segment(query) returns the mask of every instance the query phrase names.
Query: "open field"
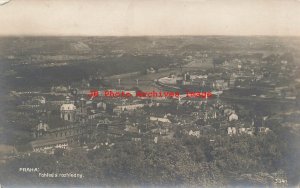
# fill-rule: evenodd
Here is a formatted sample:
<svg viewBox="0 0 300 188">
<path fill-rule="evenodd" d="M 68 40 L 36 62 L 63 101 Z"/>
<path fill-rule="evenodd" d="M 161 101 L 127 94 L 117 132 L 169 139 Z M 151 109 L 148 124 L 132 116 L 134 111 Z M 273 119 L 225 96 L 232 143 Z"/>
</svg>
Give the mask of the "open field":
<svg viewBox="0 0 300 188">
<path fill-rule="evenodd" d="M 129 89 L 137 86 L 137 81 L 135 80 L 138 80 L 138 87 L 141 89 L 146 91 L 155 89 L 157 87 L 154 83 L 155 79 L 168 76 L 171 74 L 181 74 L 185 72 L 192 71 L 207 70 L 205 69 L 213 68 L 213 66 L 211 62 L 206 61 L 202 63 L 198 62 L 193 62 L 189 63 L 186 65 L 182 66 L 182 68 L 179 67 L 175 68 L 160 68 L 158 72 L 149 74 L 140 74 L 137 72 L 128 73 L 119 75 L 114 75 L 107 78 L 106 79 L 110 81 L 113 86 L 118 86 L 118 79 L 121 79 L 121 86 L 126 88 Z"/>
</svg>

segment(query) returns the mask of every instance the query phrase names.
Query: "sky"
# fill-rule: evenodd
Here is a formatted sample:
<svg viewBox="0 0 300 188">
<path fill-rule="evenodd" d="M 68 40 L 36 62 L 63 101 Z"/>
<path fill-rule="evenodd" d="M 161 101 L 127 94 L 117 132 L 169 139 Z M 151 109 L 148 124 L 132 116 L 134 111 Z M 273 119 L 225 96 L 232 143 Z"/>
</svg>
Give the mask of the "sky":
<svg viewBox="0 0 300 188">
<path fill-rule="evenodd" d="M 42 35 L 67 36 L 71 35 L 78 36 L 138 36 L 157 35 L 161 36 L 176 35 L 241 35 L 300 36 L 300 0 L 12 0 L 8 3 L 0 6 L 0 36 L 22 35 Z"/>
</svg>

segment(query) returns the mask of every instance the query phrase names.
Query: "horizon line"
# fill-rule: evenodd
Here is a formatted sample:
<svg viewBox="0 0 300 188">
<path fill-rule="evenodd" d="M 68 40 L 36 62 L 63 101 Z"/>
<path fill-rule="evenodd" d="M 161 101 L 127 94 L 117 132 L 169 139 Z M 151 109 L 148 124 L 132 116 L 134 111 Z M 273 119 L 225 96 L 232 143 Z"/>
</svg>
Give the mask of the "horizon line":
<svg viewBox="0 0 300 188">
<path fill-rule="evenodd" d="M 227 34 L 229 35 L 223 34 L 214 34 L 202 35 L 204 34 L 194 35 L 170 35 L 53 35 L 43 34 L 39 35 L 25 34 L 19 35 L 15 34 L 9 35 L 1 35 L 0 33 L 0 38 L 11 37 L 274 37 L 291 38 L 300 37 L 300 35 L 262 35 L 258 34 L 250 35 L 237 35 Z"/>
</svg>

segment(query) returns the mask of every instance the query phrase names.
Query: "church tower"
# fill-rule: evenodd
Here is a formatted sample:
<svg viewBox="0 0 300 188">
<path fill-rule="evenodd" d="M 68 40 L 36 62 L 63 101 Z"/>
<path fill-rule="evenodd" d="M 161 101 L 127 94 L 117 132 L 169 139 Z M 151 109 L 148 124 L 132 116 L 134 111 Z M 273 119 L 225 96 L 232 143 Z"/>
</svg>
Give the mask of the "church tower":
<svg viewBox="0 0 300 188">
<path fill-rule="evenodd" d="M 60 108 L 61 117 L 62 119 L 67 121 L 74 122 L 75 120 L 76 107 L 75 105 L 71 103 L 70 99 L 67 95 L 65 104 L 63 104 Z"/>
</svg>

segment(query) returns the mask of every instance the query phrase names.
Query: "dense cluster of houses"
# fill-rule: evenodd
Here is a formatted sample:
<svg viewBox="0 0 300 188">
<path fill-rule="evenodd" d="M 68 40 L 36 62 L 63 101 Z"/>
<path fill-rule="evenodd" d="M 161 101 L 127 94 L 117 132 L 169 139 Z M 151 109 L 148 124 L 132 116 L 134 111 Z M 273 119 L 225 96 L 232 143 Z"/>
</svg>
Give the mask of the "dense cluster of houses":
<svg viewBox="0 0 300 188">
<path fill-rule="evenodd" d="M 241 116 L 235 106 L 220 100 L 219 95 L 209 99 L 205 98 L 194 99 L 182 98 L 178 100 L 169 98 L 159 99 L 139 98 L 135 97 L 123 98 L 106 97 L 101 96 L 93 99 L 88 98 L 84 89 L 75 93 L 70 96 L 70 88 L 63 86 L 51 87 L 51 97 L 36 93 L 30 93 L 32 97 L 26 100 L 19 107 L 21 113 L 29 112 L 34 115 L 45 114 L 40 116 L 38 125 L 33 129 L 33 140 L 31 144 L 34 151 L 43 152 L 53 151 L 56 148 L 68 149 L 67 148 L 87 146 L 92 148 L 99 147 L 99 139 L 104 146 L 109 140 L 110 145 L 121 140 L 137 142 L 149 139 L 158 144 L 165 139 L 173 139 L 174 134 L 178 132 L 186 136 L 191 137 L 199 138 L 203 135 L 221 134 L 225 136 L 255 135 L 260 134 L 268 134 L 271 130 L 263 124 L 256 124 Z M 285 86 L 278 85 L 279 82 L 273 79 L 273 74 L 272 70 L 279 67 L 280 79 L 284 79 L 287 71 L 292 71 L 288 61 L 287 60 L 275 61 L 262 60 L 258 58 L 247 59 L 239 58 L 234 58 L 224 61 L 222 66 L 227 66 L 226 72 L 207 72 L 198 78 L 204 80 L 201 84 L 210 84 L 212 89 L 221 91 L 236 88 L 259 87 L 267 84 L 265 96 L 274 95 L 288 99 L 294 99 L 295 95 L 292 84 Z M 53 123 L 53 121 L 48 121 L 50 115 L 54 117 L 58 123 Z M 151 73 L 155 72 L 154 68 L 149 68 L 146 72 Z M 14 95 L 19 95 L 22 93 L 14 93 Z"/>
<path fill-rule="evenodd" d="M 222 102 L 218 98 L 193 100 L 183 99 L 179 101 L 174 99 L 154 100 L 135 98 L 118 99 L 110 98 L 98 98 L 91 100 L 84 97 L 67 96 L 61 103 L 54 104 L 49 101 L 43 100 L 37 104 L 45 109 L 43 112 L 50 110 L 47 104 L 54 108 L 59 113 L 57 121 L 66 122 L 63 126 L 57 127 L 47 122 L 47 119 L 42 119 L 33 130 L 33 136 L 34 140 L 30 143 L 34 152 L 38 152 L 53 153 L 56 148 L 67 149 L 78 147 L 89 147 L 86 149 L 96 148 L 100 147 L 99 142 L 105 145 L 104 143 L 117 144 L 118 141 L 123 140 L 138 142 L 147 139 L 157 143 L 166 139 L 173 139 L 175 133 L 178 128 L 183 135 L 199 138 L 203 135 L 218 134 L 223 129 L 224 136 L 229 135 L 229 136 L 245 134 L 253 135 L 255 131 L 266 133 L 272 130 L 266 127 L 254 127 L 240 119 L 233 106 Z M 216 124 L 220 126 L 212 126 Z"/>
</svg>

